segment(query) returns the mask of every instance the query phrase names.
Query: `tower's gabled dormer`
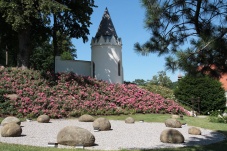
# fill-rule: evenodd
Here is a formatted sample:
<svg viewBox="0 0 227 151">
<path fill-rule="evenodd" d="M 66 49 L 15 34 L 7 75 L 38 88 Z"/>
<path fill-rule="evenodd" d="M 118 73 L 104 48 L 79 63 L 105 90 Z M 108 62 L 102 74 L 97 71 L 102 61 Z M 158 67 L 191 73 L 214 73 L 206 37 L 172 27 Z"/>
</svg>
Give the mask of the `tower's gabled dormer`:
<svg viewBox="0 0 227 151">
<path fill-rule="evenodd" d="M 92 65 L 91 70 L 92 76 L 100 80 L 104 80 L 109 82 L 110 83 L 123 83 L 123 78 L 122 57 L 122 43 L 120 38 L 118 38 L 116 31 L 113 24 L 109 13 L 107 7 L 105 10 L 96 35 L 92 38 L 91 45 L 92 53 L 91 57 Z"/>
</svg>

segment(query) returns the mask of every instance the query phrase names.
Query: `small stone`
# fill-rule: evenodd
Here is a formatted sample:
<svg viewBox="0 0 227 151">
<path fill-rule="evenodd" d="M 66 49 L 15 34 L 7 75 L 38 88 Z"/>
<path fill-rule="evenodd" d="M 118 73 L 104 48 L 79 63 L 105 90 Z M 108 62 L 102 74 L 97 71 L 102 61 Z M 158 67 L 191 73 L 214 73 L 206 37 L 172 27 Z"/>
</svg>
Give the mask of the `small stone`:
<svg viewBox="0 0 227 151">
<path fill-rule="evenodd" d="M 101 118 L 97 118 L 93 123 L 93 127 L 97 129 L 99 129 L 99 131 L 106 131 L 111 129 L 111 125 L 108 119 L 100 117 Z"/>
<path fill-rule="evenodd" d="M 174 115 L 170 116 L 174 119 L 180 118 L 179 115 L 172 114 Z"/>
<path fill-rule="evenodd" d="M 80 116 L 78 120 L 81 122 L 92 122 L 96 119 L 92 116 L 87 114 L 83 114 L 85 115 Z"/>
<path fill-rule="evenodd" d="M 38 122 L 41 123 L 49 123 L 50 119 L 48 115 L 40 115 L 37 119 Z"/>
<path fill-rule="evenodd" d="M 194 127 L 190 127 L 188 130 L 188 134 L 195 135 L 201 135 L 201 130 L 198 128 Z"/>
<path fill-rule="evenodd" d="M 125 119 L 125 123 L 130 124 L 132 124 L 136 121 L 131 117 L 129 117 Z"/>
<path fill-rule="evenodd" d="M 178 120 L 174 119 L 167 119 L 165 122 L 166 127 L 177 128 L 181 128 L 182 125 Z"/>
</svg>

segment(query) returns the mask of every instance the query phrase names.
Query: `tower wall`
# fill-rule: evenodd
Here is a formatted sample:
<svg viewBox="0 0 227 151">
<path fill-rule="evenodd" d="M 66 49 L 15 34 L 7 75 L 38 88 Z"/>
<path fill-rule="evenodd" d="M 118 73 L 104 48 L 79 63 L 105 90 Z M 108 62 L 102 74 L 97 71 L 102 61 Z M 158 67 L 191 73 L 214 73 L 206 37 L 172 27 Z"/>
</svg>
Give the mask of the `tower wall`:
<svg viewBox="0 0 227 151">
<path fill-rule="evenodd" d="M 123 77 L 122 58 L 122 46 L 121 39 L 119 38 L 117 39 L 113 36 L 100 36 L 102 37 L 92 39 L 91 46 L 92 52 L 91 57 L 92 64 L 91 73 L 93 73 L 93 77 L 94 77 L 100 80 L 104 80 L 110 83 L 123 83 L 124 81 Z"/>
</svg>

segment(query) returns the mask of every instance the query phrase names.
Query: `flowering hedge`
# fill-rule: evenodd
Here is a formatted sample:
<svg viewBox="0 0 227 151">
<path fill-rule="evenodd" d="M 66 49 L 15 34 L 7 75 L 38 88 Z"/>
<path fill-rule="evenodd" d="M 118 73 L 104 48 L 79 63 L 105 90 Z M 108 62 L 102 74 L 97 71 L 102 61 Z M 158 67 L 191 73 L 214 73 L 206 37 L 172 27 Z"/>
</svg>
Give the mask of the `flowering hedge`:
<svg viewBox="0 0 227 151">
<path fill-rule="evenodd" d="M 15 114 L 22 116 L 29 116 L 36 117 L 41 114 L 46 114 L 52 117 L 57 118 L 72 116 L 78 116 L 85 113 L 89 114 L 98 115 L 128 114 L 133 113 L 179 113 L 186 114 L 187 112 L 185 109 L 172 100 L 165 99 L 158 94 L 155 94 L 131 84 L 128 85 L 124 84 L 111 84 L 88 77 L 79 76 L 72 73 L 67 73 L 56 74 L 56 83 L 51 83 L 50 79 L 52 78 L 51 74 L 47 74 L 48 76 L 43 77 L 38 71 L 28 70 L 22 70 L 19 68 L 6 68 L 0 71 L 0 89 L 4 89 L 6 92 L 9 91 L 15 93 L 19 96 L 17 100 L 7 100 L 6 95 L 8 94 L 4 94 L 5 101 L 10 101 L 10 104 L 17 113 Z M 13 112 L 12 111 L 8 111 L 9 114 Z"/>
</svg>

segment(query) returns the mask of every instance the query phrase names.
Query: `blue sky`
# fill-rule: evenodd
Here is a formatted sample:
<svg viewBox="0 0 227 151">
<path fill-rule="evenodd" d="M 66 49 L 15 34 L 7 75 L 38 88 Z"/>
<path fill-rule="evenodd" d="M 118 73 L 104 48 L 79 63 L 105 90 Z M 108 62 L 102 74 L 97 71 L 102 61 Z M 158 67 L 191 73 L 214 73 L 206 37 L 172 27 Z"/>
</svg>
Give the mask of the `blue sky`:
<svg viewBox="0 0 227 151">
<path fill-rule="evenodd" d="M 153 53 L 148 56 L 143 56 L 135 52 L 134 48 L 134 44 L 137 42 L 143 43 L 147 41 L 150 37 L 150 32 L 144 28 L 145 10 L 141 5 L 140 0 L 95 0 L 95 3 L 98 7 L 94 9 L 91 19 L 92 24 L 89 29 L 90 31 L 89 40 L 87 43 L 83 43 L 82 39 L 73 39 L 73 43 L 77 50 L 77 56 L 78 56 L 76 60 L 84 60 L 91 61 L 91 50 L 90 45 L 92 37 L 94 37 L 97 31 L 104 12 L 106 7 L 107 7 L 113 22 L 115 29 L 117 33 L 118 37 L 122 38 L 122 44 L 123 42 L 122 51 L 123 62 L 124 74 L 124 81 L 133 81 L 137 79 L 151 80 L 153 76 L 157 74 L 160 71 L 165 71 L 165 64 L 164 57 L 159 57 Z M 172 75 L 172 72 L 166 72 L 168 77 L 173 81 L 177 81 L 177 75 L 179 75 L 179 71 Z"/>
</svg>

